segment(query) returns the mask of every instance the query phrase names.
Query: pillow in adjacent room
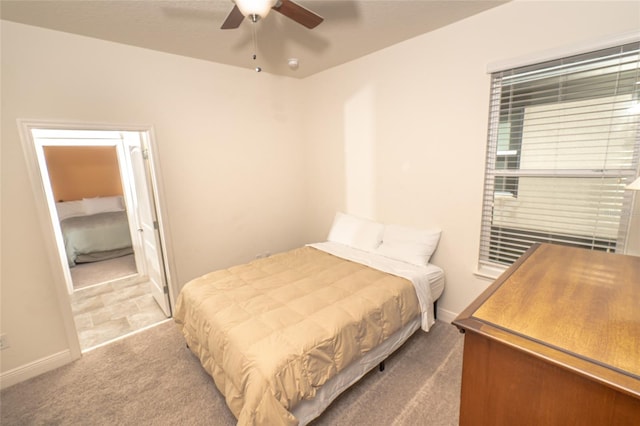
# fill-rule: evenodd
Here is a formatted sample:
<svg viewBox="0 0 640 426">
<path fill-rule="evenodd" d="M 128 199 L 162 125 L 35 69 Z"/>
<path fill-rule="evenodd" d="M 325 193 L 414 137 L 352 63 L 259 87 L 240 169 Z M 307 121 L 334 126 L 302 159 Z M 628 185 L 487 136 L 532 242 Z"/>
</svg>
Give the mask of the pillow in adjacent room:
<svg viewBox="0 0 640 426">
<path fill-rule="evenodd" d="M 58 214 L 59 220 L 63 220 L 67 218 L 72 217 L 82 216 L 86 215 L 84 208 L 84 204 L 82 200 L 73 201 L 61 202 L 56 203 L 56 209 Z"/>
<path fill-rule="evenodd" d="M 328 241 L 336 242 L 365 251 L 374 251 L 381 243 L 384 230 L 384 225 L 377 222 L 337 211 L 332 227 L 328 236 Z"/>
<path fill-rule="evenodd" d="M 107 197 L 83 198 L 84 208 L 87 214 L 95 214 L 108 212 L 112 212 L 123 211 L 124 207 L 123 203 L 122 196 L 109 196 Z"/>
<path fill-rule="evenodd" d="M 438 229 L 425 230 L 391 224 L 386 226 L 383 236 L 382 242 L 376 251 L 379 254 L 391 258 L 420 266 L 424 266 L 428 264 L 431 257 L 437 246 L 442 231 Z"/>
</svg>

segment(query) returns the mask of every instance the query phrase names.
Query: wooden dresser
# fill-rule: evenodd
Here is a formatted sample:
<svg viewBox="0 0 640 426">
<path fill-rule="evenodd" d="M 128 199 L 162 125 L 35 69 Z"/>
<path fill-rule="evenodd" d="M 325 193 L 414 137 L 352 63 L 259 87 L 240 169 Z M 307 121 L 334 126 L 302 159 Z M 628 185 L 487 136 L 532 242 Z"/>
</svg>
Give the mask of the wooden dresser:
<svg viewBox="0 0 640 426">
<path fill-rule="evenodd" d="M 536 244 L 528 251 L 469 306 L 453 323 L 465 334 L 460 415 L 460 425 L 519 425 L 640 425 L 640 257 L 629 256 L 547 244 Z"/>
</svg>

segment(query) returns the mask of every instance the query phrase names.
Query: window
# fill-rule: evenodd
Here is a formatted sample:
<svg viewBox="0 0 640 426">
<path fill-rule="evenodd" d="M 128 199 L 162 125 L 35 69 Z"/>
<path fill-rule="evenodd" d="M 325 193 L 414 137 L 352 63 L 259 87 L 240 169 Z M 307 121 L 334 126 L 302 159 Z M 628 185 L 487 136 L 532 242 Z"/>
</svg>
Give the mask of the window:
<svg viewBox="0 0 640 426">
<path fill-rule="evenodd" d="M 480 254 L 480 263 L 485 266 L 510 265 L 535 242 L 549 242 L 609 251 L 622 251 L 625 245 L 632 200 L 632 193 L 623 188 L 638 175 L 640 143 L 640 42 L 533 65 L 492 73 L 492 84 Z"/>
</svg>

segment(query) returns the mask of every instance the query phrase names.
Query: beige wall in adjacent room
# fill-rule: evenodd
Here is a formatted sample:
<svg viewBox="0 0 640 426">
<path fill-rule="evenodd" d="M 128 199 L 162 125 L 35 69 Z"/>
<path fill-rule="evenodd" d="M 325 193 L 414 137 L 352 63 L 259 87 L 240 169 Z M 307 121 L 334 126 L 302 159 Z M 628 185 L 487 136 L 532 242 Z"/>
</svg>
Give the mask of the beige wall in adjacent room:
<svg viewBox="0 0 640 426">
<path fill-rule="evenodd" d="M 461 312 L 492 281 L 475 276 L 478 260 L 490 83 L 487 65 L 579 45 L 599 42 L 610 37 L 640 30 L 640 2 L 567 2 L 515 1 L 311 77 L 307 79 L 306 134 L 310 193 L 314 194 L 314 208 L 309 211 L 308 240 L 324 237 L 337 208 L 378 220 L 425 228 L 438 227 L 442 229 L 441 242 L 432 261 L 446 271 L 446 289 L 438 305 L 442 318 L 451 318 Z"/>
<path fill-rule="evenodd" d="M 81 147 L 59 146 L 44 146 L 43 150 L 55 202 L 79 200 L 101 196 L 110 196 L 123 195 L 122 185 L 117 155 L 115 147 L 105 147 L 87 146 Z"/>
</svg>

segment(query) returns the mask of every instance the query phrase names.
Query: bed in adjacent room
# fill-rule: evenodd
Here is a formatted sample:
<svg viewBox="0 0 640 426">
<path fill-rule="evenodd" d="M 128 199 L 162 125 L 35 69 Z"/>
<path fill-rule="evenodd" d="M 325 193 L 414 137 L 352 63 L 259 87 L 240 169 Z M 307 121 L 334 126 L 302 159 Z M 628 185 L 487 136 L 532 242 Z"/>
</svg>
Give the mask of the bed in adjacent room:
<svg viewBox="0 0 640 426">
<path fill-rule="evenodd" d="M 377 223 L 338 212 L 327 242 L 309 245 L 231 268 L 212 272 L 187 283 L 180 292 L 174 316 L 190 348 L 214 380 L 240 425 L 285 425 L 306 424 L 318 416 L 343 391 L 382 361 L 419 329 L 428 331 L 435 320 L 435 303 L 444 289 L 444 271 L 428 262 L 441 236 L 439 230 L 427 231 Z"/>
<path fill-rule="evenodd" d="M 111 197 L 100 197 L 56 203 L 57 210 L 66 253 L 69 266 L 73 267 L 78 263 L 96 262 L 126 255 L 133 253 L 129 224 L 122 197 L 118 196 Z"/>
</svg>

